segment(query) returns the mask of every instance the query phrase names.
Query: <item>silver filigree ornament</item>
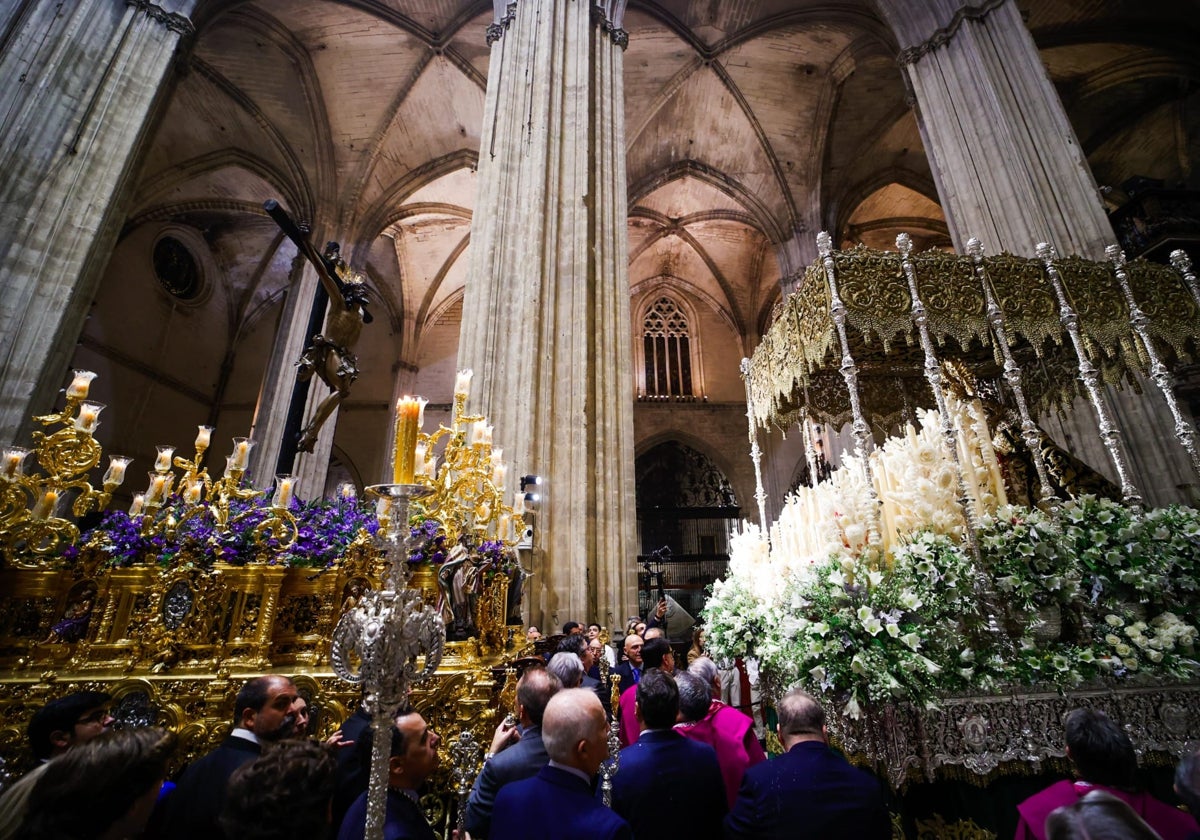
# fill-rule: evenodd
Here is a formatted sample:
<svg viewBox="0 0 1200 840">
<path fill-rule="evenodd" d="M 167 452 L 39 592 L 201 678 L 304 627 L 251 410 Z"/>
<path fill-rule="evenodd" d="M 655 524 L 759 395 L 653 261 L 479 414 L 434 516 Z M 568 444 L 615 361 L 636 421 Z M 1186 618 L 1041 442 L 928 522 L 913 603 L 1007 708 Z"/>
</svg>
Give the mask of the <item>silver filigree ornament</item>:
<svg viewBox="0 0 1200 840">
<path fill-rule="evenodd" d="M 392 499 L 392 516 L 382 525 L 377 539 L 389 562 L 382 589 L 369 591 L 339 621 L 332 636 L 331 661 L 334 672 L 343 680 L 363 687 L 363 705 L 373 721 L 374 734 L 368 795 L 365 839 L 382 839 L 386 805 L 392 728 L 397 708 L 404 702 L 412 685 L 433 675 L 441 661 L 445 642 L 445 629 L 440 613 L 426 605 L 420 591 L 407 588 L 408 571 L 409 507 L 411 500 L 427 494 L 430 490 L 420 485 L 394 484 L 367 488 L 371 494 Z"/>
</svg>

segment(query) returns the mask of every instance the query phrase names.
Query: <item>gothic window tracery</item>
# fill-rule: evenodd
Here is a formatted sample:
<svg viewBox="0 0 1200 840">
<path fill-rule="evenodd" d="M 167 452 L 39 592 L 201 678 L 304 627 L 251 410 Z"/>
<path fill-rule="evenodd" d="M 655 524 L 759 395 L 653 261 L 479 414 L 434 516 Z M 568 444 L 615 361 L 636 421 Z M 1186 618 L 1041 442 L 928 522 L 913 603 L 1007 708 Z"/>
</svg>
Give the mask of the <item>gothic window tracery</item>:
<svg viewBox="0 0 1200 840">
<path fill-rule="evenodd" d="M 692 341 L 687 316 L 675 301 L 667 296 L 661 296 L 648 306 L 643 318 L 644 394 L 649 397 L 672 398 L 686 398 L 694 396 L 691 350 Z"/>
</svg>

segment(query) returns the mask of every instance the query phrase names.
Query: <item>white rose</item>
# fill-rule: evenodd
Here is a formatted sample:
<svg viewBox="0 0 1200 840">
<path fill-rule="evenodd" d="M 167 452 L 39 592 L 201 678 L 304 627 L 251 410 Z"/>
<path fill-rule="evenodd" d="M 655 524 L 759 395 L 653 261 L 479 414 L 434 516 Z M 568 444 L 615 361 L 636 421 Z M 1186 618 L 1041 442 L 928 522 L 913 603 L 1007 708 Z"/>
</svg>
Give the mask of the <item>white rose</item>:
<svg viewBox="0 0 1200 840">
<path fill-rule="evenodd" d="M 1105 623 L 1114 628 L 1122 626 L 1124 623 L 1120 617 L 1114 614 L 1107 614 L 1105 617 Z"/>
</svg>

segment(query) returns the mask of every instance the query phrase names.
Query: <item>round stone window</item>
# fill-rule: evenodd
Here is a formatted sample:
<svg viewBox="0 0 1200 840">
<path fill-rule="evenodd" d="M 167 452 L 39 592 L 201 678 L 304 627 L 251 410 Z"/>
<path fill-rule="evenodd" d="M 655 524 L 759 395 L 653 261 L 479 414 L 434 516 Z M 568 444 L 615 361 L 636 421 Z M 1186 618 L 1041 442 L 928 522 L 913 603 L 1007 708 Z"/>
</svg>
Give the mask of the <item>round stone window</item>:
<svg viewBox="0 0 1200 840">
<path fill-rule="evenodd" d="M 156 276 L 163 288 L 170 294 L 182 300 L 193 300 L 201 291 L 201 277 L 199 265 L 191 251 L 181 240 L 169 235 L 161 237 L 155 244 L 153 251 L 153 265 Z"/>
</svg>

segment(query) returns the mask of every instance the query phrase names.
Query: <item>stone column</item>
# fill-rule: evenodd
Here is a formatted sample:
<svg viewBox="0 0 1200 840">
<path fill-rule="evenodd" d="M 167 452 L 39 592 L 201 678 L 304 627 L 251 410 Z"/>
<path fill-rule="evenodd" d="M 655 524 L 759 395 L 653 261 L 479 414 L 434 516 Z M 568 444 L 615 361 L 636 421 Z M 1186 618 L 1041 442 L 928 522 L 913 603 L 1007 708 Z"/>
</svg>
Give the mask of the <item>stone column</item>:
<svg viewBox="0 0 1200 840">
<path fill-rule="evenodd" d="M 1103 247 L 1115 240 L 1085 156 L 1014 0 L 987 0 L 971 6 L 958 0 L 878 0 L 878 6 L 896 34 L 901 48 L 899 59 L 915 102 L 919 125 L 955 248 L 965 253 L 966 239 L 978 236 L 990 254 L 1005 250 L 1032 257 L 1037 242 L 1051 242 L 1061 255 L 1077 254 L 1092 259 L 1103 259 Z"/>
<path fill-rule="evenodd" d="M 314 299 L 319 283 L 315 269 L 300 255 L 293 260 L 289 278 L 289 286 L 279 318 L 275 339 L 260 389 L 250 436 L 256 441 L 249 471 L 252 485 L 259 487 L 267 487 L 276 473 L 296 379 L 296 363 L 311 337 L 310 322 Z M 302 482 L 299 495 L 306 499 L 313 498 L 320 492 Z"/>
<path fill-rule="evenodd" d="M 1078 254 L 1092 260 L 1104 260 L 1104 247 L 1116 241 L 1083 151 L 1014 0 L 987 0 L 971 5 L 958 0 L 878 0 L 878 7 L 893 28 L 902 49 L 899 58 L 917 110 L 919 125 L 956 250 L 964 253 L 967 238 L 978 237 L 990 254 L 1006 251 L 1032 257 L 1038 242 L 1051 242 L 1060 255 Z M 1134 480 L 1150 505 L 1189 500 L 1194 483 L 1172 435 L 1173 419 L 1151 384 L 1143 383 L 1143 395 L 1107 388 L 1104 394 L 1111 414 L 1134 423 L 1119 423 Z M 1092 410 L 1085 400 L 1076 400 L 1077 408 L 1064 418 L 1045 418 L 1043 422 L 1060 444 L 1073 447 L 1076 454 L 1107 475 L 1112 473 Z"/>
<path fill-rule="evenodd" d="M 479 184 L 458 364 L 476 371 L 470 408 L 488 413 L 515 476 L 534 472 L 544 477 L 543 504 L 538 512 L 529 603 L 532 614 L 552 622 L 593 619 L 615 625 L 636 602 L 632 367 L 626 230 L 627 204 L 623 110 L 623 2 L 559 2 L 555 0 L 522 0 L 497 7 L 497 22 L 488 30 L 492 48 L 478 173 Z"/>
<path fill-rule="evenodd" d="M 30 414 L 48 411 L 63 381 L 76 341 L 125 214 L 122 200 L 180 39 L 193 33 L 188 17 L 195 0 L 164 0 L 160 5 L 144 0 L 78 0 L 70 3 L 22 3 L 5 16 L 0 61 L 0 183 L 0 443 L 15 440 L 27 433 Z"/>
</svg>

